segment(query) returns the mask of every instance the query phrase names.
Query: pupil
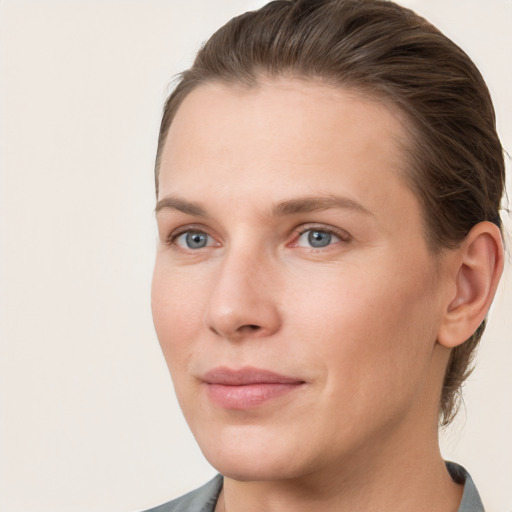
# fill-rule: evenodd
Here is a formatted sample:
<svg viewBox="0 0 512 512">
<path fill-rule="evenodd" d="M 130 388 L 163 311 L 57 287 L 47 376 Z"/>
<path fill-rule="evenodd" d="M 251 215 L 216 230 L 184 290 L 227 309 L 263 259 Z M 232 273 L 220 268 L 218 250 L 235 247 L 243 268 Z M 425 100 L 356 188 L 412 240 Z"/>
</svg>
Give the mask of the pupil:
<svg viewBox="0 0 512 512">
<path fill-rule="evenodd" d="M 331 241 L 331 235 L 323 231 L 311 231 L 308 236 L 308 240 L 311 246 L 316 247 L 324 247 L 328 245 Z"/>
<path fill-rule="evenodd" d="M 186 239 L 187 246 L 190 248 L 202 248 L 206 246 L 206 243 L 207 239 L 205 234 L 203 233 L 195 232 L 191 232 L 187 234 Z"/>
</svg>

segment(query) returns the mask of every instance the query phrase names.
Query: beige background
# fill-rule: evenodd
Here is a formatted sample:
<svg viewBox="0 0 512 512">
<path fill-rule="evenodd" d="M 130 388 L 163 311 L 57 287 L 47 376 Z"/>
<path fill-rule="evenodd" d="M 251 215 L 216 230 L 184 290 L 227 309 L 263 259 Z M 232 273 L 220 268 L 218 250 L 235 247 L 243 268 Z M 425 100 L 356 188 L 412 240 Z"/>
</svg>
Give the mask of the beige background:
<svg viewBox="0 0 512 512">
<path fill-rule="evenodd" d="M 152 168 L 161 107 L 172 75 L 188 66 L 201 41 L 230 16 L 264 3 L 256 0 L 138 0 L 0 1 L 0 510 L 7 512 L 111 512 L 138 511 L 164 501 L 206 481 L 214 472 L 203 459 L 181 418 L 153 329 L 149 304 L 150 277 L 156 236 L 152 210 L 154 203 Z M 467 386 L 465 411 L 443 439 L 444 455 L 465 465 L 471 472 L 490 511 L 512 512 L 510 485 L 512 481 L 512 336 L 511 331 L 512 293 L 510 279 L 500 289 L 478 359 L 478 367 Z M 505 147 L 512 152 L 512 63 L 511 0 L 411 0 L 404 2 L 423 13 L 468 51 L 486 76 L 498 111 L 498 126 Z"/>
</svg>

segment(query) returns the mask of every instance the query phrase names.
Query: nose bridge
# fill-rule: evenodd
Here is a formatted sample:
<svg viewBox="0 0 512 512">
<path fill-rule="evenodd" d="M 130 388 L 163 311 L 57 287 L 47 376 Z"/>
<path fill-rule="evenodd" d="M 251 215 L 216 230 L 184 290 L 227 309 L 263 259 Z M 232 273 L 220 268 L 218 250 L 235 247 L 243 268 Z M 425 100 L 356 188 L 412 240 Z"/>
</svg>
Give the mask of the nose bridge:
<svg viewBox="0 0 512 512">
<path fill-rule="evenodd" d="M 273 266 L 270 258 L 261 251 L 248 247 L 233 247 L 228 249 L 220 267 L 214 283 L 205 313 L 204 321 L 206 326 L 215 333 L 227 338 L 238 338 L 250 336 L 267 336 L 278 330 L 280 323 L 278 307 L 273 284 Z"/>
</svg>

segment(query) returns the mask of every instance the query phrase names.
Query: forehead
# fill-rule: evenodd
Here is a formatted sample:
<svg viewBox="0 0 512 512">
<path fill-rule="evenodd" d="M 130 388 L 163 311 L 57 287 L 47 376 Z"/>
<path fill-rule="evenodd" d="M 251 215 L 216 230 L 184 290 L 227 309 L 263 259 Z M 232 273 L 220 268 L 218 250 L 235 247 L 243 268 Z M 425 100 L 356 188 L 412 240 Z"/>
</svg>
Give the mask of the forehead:
<svg viewBox="0 0 512 512">
<path fill-rule="evenodd" d="M 178 110 L 169 130 L 161 157 L 159 198 L 182 191 L 225 192 L 226 187 L 242 196 L 265 194 L 269 197 L 287 193 L 293 195 L 295 189 L 308 188 L 310 192 L 329 193 L 333 187 L 345 195 L 364 194 L 371 188 L 385 200 L 384 183 L 398 191 L 405 191 L 405 181 L 400 176 L 407 166 L 404 148 L 407 142 L 406 130 L 399 111 L 388 104 L 353 91 L 317 82 L 293 79 L 266 80 L 252 87 L 209 83 L 198 87 L 187 96 Z"/>
<path fill-rule="evenodd" d="M 207 83 L 193 89 L 185 98 L 179 107 L 170 127 L 163 153 L 165 158 L 173 146 L 175 151 L 184 142 L 188 145 L 194 143 L 210 150 L 215 146 L 220 152 L 225 150 L 225 145 L 230 146 L 233 138 L 249 137 L 256 144 L 261 143 L 270 149 L 276 139 L 282 149 L 293 149 L 299 158 L 306 156 L 298 147 L 288 148 L 287 141 L 293 146 L 296 138 L 308 138 L 319 150 L 351 147 L 355 150 L 377 150 L 385 157 L 407 143 L 405 115 L 389 101 L 367 92 L 335 86 L 317 80 L 276 78 L 263 80 L 251 86 L 240 84 Z"/>
</svg>

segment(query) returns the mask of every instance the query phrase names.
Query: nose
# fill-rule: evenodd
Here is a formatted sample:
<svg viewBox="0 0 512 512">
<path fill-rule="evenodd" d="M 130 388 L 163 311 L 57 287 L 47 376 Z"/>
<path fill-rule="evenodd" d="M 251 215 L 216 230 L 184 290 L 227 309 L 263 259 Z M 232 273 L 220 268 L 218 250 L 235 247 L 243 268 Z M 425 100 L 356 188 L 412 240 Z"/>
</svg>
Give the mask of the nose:
<svg viewBox="0 0 512 512">
<path fill-rule="evenodd" d="M 205 310 L 204 321 L 205 326 L 218 336 L 235 341 L 250 338 L 268 337 L 278 331 L 281 325 L 281 316 L 279 310 L 277 285 L 271 263 L 263 257 L 257 258 L 245 253 L 238 254 L 232 253 L 225 258 L 217 275 L 211 291 L 210 299 Z"/>
</svg>

